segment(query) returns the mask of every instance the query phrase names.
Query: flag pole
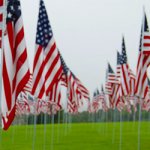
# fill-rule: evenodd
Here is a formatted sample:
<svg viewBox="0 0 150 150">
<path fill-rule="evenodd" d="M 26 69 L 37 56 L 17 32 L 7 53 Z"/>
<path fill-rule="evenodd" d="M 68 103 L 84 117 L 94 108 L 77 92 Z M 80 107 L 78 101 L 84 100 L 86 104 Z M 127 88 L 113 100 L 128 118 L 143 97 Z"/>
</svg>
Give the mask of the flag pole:
<svg viewBox="0 0 150 150">
<path fill-rule="evenodd" d="M 28 136 L 28 114 L 26 114 L 26 140 Z"/>
<path fill-rule="evenodd" d="M 122 110 L 120 113 L 120 139 L 119 150 L 123 149 L 122 148 Z"/>
<path fill-rule="evenodd" d="M 53 150 L 54 146 L 54 107 L 55 107 L 53 103 L 52 106 L 52 114 L 51 123 L 52 127 L 51 138 L 51 150 Z"/>
<path fill-rule="evenodd" d="M 33 137 L 32 150 L 35 150 L 35 146 L 36 134 L 36 122 L 37 118 L 36 114 L 36 110 L 34 110 L 34 117 L 33 115 L 34 119 L 34 130 Z M 35 109 L 36 109 L 36 108 L 35 107 Z"/>
<path fill-rule="evenodd" d="M 142 105 L 141 107 L 142 103 L 142 101 L 140 99 L 139 106 L 139 115 L 138 128 L 138 150 L 140 150 L 140 145 L 141 139 L 140 138 L 141 134 L 140 129 L 141 131 L 141 121 L 142 117 L 141 110 Z"/>
<path fill-rule="evenodd" d="M 112 140 L 112 145 L 114 142 L 115 138 L 115 134 L 116 122 L 116 108 L 114 108 L 113 113 L 113 127 Z"/>
<path fill-rule="evenodd" d="M 57 133 L 57 141 L 59 144 L 60 136 L 60 109 L 58 112 L 58 120 Z"/>
<path fill-rule="evenodd" d="M 46 143 L 45 144 L 46 138 L 46 128 L 47 124 L 46 126 L 47 122 L 47 115 L 45 111 L 44 116 L 44 139 L 43 150 L 45 150 L 45 145 Z"/>
<path fill-rule="evenodd" d="M 67 135 L 68 123 L 68 111 L 65 115 L 65 137 Z"/>
</svg>

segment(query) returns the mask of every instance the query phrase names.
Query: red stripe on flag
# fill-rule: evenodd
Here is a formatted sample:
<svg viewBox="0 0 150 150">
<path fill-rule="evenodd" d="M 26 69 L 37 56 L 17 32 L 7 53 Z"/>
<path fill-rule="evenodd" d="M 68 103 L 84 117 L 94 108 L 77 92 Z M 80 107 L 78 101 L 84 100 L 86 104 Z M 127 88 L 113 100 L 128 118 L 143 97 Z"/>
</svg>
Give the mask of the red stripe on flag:
<svg viewBox="0 0 150 150">
<path fill-rule="evenodd" d="M 33 85 L 32 92 L 33 96 L 34 94 L 38 84 L 43 72 L 45 66 L 45 62 L 43 61 L 38 72 L 37 76 Z"/>
<path fill-rule="evenodd" d="M 16 105 L 15 104 L 9 115 L 8 117 L 7 115 L 7 120 L 9 121 L 5 121 L 5 119 L 6 118 L 2 117 L 3 123 L 3 129 L 6 130 L 7 130 L 13 121 L 15 116 L 16 109 Z"/>
<path fill-rule="evenodd" d="M 9 43 L 12 55 L 12 56 L 14 62 L 14 56 L 15 56 L 14 52 L 15 54 L 14 47 L 14 33 L 13 26 L 11 22 L 8 22 L 7 25 L 7 31 L 9 32 L 8 35 Z"/>
<path fill-rule="evenodd" d="M 52 88 L 52 87 L 59 77 L 62 72 L 62 67 L 60 67 L 55 75 L 55 76 L 52 81 L 48 88 L 47 88 L 46 93 L 48 96 L 48 94 Z"/>
<path fill-rule="evenodd" d="M 4 21 L 3 20 L 3 14 L 1 12 L 0 17 L 0 22 Z"/>
<path fill-rule="evenodd" d="M 145 47 L 149 47 L 150 45 L 150 43 L 144 43 L 143 46 Z"/>
<path fill-rule="evenodd" d="M 0 0 L 0 6 L 3 6 L 3 0 Z"/>
<path fill-rule="evenodd" d="M 34 61 L 33 65 L 34 63 L 33 69 L 33 73 L 35 69 L 35 67 L 36 65 L 40 55 L 43 49 L 42 46 L 38 46 L 38 47 L 37 51 L 35 55 Z"/>
<path fill-rule="evenodd" d="M 54 43 L 50 49 L 47 55 L 46 56 L 45 60 L 45 64 L 48 62 L 51 57 L 53 53 L 56 48 L 56 44 Z"/>
<path fill-rule="evenodd" d="M 11 91 L 12 93 L 11 88 L 10 82 L 7 70 L 6 61 L 4 55 L 3 56 L 3 73 L 2 71 L 3 75 L 3 79 L 4 89 L 7 105 L 9 111 L 11 108 L 12 97 L 10 96 L 12 96 Z"/>
<path fill-rule="evenodd" d="M 150 36 L 148 36 L 144 35 L 144 39 L 150 39 Z"/>
<path fill-rule="evenodd" d="M 15 89 L 16 85 L 16 81 L 18 72 L 22 66 L 22 64 L 24 64 L 27 58 L 27 53 L 26 48 L 20 56 L 17 62 L 16 67 L 16 72 L 15 76 L 13 80 L 13 92 Z"/>
</svg>

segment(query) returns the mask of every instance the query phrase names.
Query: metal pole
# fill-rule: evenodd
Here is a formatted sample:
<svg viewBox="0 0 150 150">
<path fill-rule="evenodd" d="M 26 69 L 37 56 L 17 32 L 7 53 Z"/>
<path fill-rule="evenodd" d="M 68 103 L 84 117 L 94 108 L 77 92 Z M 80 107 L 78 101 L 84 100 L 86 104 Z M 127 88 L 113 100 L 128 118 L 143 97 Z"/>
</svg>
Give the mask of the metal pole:
<svg viewBox="0 0 150 150">
<path fill-rule="evenodd" d="M 28 115 L 26 115 L 26 140 L 28 136 Z"/>
<path fill-rule="evenodd" d="M 45 150 L 46 140 L 46 133 L 47 121 L 47 114 L 45 112 L 44 117 L 44 139 L 43 150 Z"/>
<path fill-rule="evenodd" d="M 58 120 L 57 133 L 57 141 L 59 144 L 60 136 L 60 110 L 58 113 Z"/>
<path fill-rule="evenodd" d="M 122 110 L 120 113 L 120 139 L 119 150 L 123 149 L 122 148 Z"/>
<path fill-rule="evenodd" d="M 138 129 L 138 150 L 140 150 L 140 142 L 141 142 L 140 138 L 141 134 L 140 136 L 141 132 L 140 134 L 141 126 L 141 121 L 142 117 L 141 112 L 141 102 L 139 105 L 139 116 Z"/>
<path fill-rule="evenodd" d="M 35 113 L 34 115 L 34 130 L 33 137 L 32 150 L 36 149 L 35 148 L 36 135 L 36 121 L 37 117 Z"/>
<path fill-rule="evenodd" d="M 52 121 L 51 119 L 52 124 L 52 128 L 51 137 L 51 149 L 49 150 L 53 150 L 54 146 L 54 113 L 52 111 L 52 119 L 51 117 Z"/>
<path fill-rule="evenodd" d="M 114 109 L 113 112 L 113 128 L 112 139 L 112 143 L 114 143 L 115 139 L 115 134 L 116 122 L 116 109 Z"/>
</svg>

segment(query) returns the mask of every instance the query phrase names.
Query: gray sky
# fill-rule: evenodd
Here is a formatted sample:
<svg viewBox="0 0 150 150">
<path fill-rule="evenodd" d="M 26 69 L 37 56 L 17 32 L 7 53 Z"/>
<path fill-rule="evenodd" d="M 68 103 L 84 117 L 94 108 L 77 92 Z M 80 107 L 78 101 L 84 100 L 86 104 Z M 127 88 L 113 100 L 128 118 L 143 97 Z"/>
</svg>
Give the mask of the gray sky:
<svg viewBox="0 0 150 150">
<path fill-rule="evenodd" d="M 143 6 L 145 6 L 145 10 L 147 14 L 148 21 L 150 22 L 150 0 L 44 0 L 45 2 L 54 35 L 57 45 L 61 52 L 68 66 L 74 73 L 84 84 L 91 92 L 102 83 L 104 83 L 105 79 L 105 73 L 107 62 L 108 60 L 115 70 L 116 66 L 116 51 L 121 49 L 121 43 L 122 35 L 124 35 L 126 44 L 128 59 L 131 68 L 135 73 L 135 69 L 137 61 L 139 41 L 141 24 L 143 13 Z M 34 57 L 35 39 L 39 0 L 21 0 L 23 17 L 24 22 L 25 34 L 27 43 L 30 67 L 32 68 L 33 58 Z"/>
</svg>

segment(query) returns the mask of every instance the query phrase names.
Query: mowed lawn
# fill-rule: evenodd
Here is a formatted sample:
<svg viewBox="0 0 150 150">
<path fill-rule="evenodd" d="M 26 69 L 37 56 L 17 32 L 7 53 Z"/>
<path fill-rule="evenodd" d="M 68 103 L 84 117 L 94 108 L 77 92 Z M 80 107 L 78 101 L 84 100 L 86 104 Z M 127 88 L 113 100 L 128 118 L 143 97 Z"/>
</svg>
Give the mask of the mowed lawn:
<svg viewBox="0 0 150 150">
<path fill-rule="evenodd" d="M 35 133 L 34 126 L 28 125 L 30 126 L 13 126 L 6 132 L 0 130 L 0 150 L 33 150 L 31 149 L 38 150 L 94 150 L 138 150 L 138 122 L 125 122 L 121 124 L 122 134 L 120 135 L 120 123 L 100 123 L 68 124 L 63 124 L 47 125 L 44 129 L 44 125 L 37 125 Z M 150 150 L 150 122 L 141 122 L 140 139 L 140 150 Z M 36 135 L 33 134 L 36 133 Z M 121 145 L 120 142 L 121 141 Z"/>
</svg>

